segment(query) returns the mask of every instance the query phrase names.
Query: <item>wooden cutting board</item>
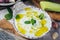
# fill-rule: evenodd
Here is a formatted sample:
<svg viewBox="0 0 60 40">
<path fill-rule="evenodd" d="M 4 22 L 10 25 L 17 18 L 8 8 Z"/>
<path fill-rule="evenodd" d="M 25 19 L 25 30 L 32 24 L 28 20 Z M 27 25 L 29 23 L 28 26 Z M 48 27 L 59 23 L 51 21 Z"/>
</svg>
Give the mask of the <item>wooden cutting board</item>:
<svg viewBox="0 0 60 40">
<path fill-rule="evenodd" d="M 50 16 L 51 18 L 55 20 L 60 21 L 60 13 L 52 12 L 47 12 Z M 44 0 L 32 0 L 32 1 L 36 7 L 37 6 L 39 8 L 41 8 L 39 3 L 41 3 L 39 2 Z"/>
<path fill-rule="evenodd" d="M 48 12 L 48 13 L 52 19 L 59 21 L 60 21 L 60 13 L 52 12 Z"/>
<path fill-rule="evenodd" d="M 16 36 L 17 36 L 22 40 L 29 40 L 23 37 L 19 34 L 18 34 L 11 23 L 5 19 L 1 19 L 3 20 L 0 20 L 0 28 L 4 29 L 4 30 L 13 34 Z"/>
</svg>

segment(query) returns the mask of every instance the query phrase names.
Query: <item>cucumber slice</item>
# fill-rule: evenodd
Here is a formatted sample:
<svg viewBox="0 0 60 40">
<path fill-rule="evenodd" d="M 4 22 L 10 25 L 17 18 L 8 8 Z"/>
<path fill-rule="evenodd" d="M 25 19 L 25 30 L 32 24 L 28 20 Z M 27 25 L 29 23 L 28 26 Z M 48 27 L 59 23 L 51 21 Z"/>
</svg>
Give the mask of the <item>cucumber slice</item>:
<svg viewBox="0 0 60 40">
<path fill-rule="evenodd" d="M 60 12 L 60 4 L 55 3 L 46 1 L 41 1 L 40 4 L 42 9 L 45 10 L 51 11 Z"/>
</svg>

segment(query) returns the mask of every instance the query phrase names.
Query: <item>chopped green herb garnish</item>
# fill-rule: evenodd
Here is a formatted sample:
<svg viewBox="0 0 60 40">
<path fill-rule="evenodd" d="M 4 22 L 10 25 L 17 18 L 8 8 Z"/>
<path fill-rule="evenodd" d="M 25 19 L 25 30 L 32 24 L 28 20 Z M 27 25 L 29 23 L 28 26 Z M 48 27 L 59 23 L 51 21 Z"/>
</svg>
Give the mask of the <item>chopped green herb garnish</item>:
<svg viewBox="0 0 60 40">
<path fill-rule="evenodd" d="M 12 14 L 6 14 L 5 16 L 6 20 L 10 20 L 12 18 Z"/>
<path fill-rule="evenodd" d="M 15 18 L 17 19 L 20 19 L 20 16 L 18 15 L 17 14 Z"/>
<path fill-rule="evenodd" d="M 32 19 L 30 21 L 26 21 L 23 23 L 28 24 L 30 24 L 30 22 L 33 26 L 36 22 L 36 20 Z"/>
<path fill-rule="evenodd" d="M 40 19 L 44 19 L 44 14 L 42 12 L 39 16 Z"/>
<path fill-rule="evenodd" d="M 32 22 L 28 21 L 23 22 L 26 24 L 30 24 Z"/>
<path fill-rule="evenodd" d="M 32 25 L 34 25 L 36 22 L 36 20 L 32 19 L 31 20 Z"/>
</svg>

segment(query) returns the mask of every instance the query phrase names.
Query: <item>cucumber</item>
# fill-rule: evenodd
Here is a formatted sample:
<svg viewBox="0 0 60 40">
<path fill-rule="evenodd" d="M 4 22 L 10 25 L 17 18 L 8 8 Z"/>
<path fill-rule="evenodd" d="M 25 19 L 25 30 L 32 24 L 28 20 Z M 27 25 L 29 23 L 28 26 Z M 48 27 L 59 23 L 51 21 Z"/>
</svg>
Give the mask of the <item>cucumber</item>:
<svg viewBox="0 0 60 40">
<path fill-rule="evenodd" d="M 60 12 L 60 4 L 55 3 L 46 1 L 41 1 L 40 4 L 42 9 L 44 10 L 51 11 Z"/>
</svg>

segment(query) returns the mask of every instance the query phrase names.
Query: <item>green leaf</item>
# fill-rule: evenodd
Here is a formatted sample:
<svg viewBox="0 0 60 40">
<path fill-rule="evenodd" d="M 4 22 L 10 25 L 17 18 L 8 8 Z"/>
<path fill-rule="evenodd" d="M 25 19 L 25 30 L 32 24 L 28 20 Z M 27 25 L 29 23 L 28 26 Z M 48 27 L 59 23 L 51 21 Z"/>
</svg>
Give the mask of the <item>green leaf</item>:
<svg viewBox="0 0 60 40">
<path fill-rule="evenodd" d="M 9 20 L 13 18 L 13 12 L 11 8 L 9 7 L 7 7 L 7 9 L 9 13 L 5 15 L 5 17 L 8 21 Z"/>
<path fill-rule="evenodd" d="M 36 20 L 32 19 L 31 20 L 32 25 L 34 25 L 36 22 Z"/>
<path fill-rule="evenodd" d="M 10 20 L 12 17 L 12 15 L 10 14 L 6 14 L 5 16 L 6 20 Z"/>
<path fill-rule="evenodd" d="M 20 16 L 18 15 L 17 14 L 15 18 L 17 19 L 20 19 Z"/>
<path fill-rule="evenodd" d="M 28 21 L 23 22 L 26 24 L 30 24 L 32 22 Z"/>
<path fill-rule="evenodd" d="M 30 20 L 32 21 L 27 21 L 23 22 L 26 24 L 30 24 L 30 22 L 33 26 L 36 22 L 36 20 L 32 19 Z"/>
<path fill-rule="evenodd" d="M 13 12 L 11 8 L 9 7 L 7 7 L 8 12 L 11 14 L 13 14 Z"/>
<path fill-rule="evenodd" d="M 44 14 L 42 12 L 39 16 L 40 19 L 44 19 Z"/>
</svg>

